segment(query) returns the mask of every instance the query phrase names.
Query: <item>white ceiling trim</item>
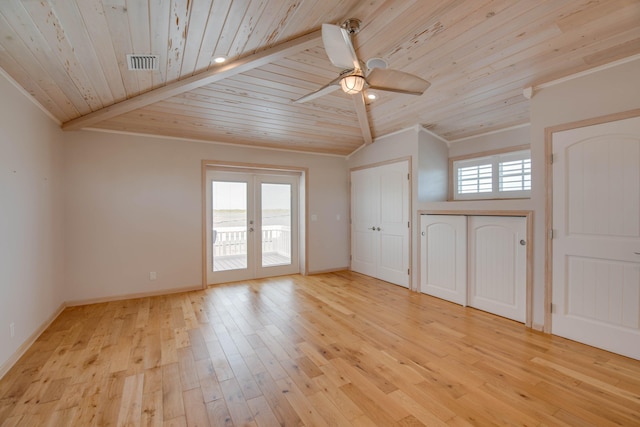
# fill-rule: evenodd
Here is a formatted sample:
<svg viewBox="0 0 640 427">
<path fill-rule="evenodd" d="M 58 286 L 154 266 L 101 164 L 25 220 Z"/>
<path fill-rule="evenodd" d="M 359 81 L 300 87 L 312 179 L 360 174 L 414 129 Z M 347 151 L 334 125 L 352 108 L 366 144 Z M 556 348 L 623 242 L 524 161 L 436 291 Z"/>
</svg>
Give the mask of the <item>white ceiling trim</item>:
<svg viewBox="0 0 640 427">
<path fill-rule="evenodd" d="M 592 74 L 637 60 L 640 60 L 640 54 L 632 56 L 615 61 L 577 73 L 547 82 L 545 82 L 528 87 L 523 90 L 532 90 L 532 96 L 538 90 L 554 86 L 571 80 Z"/>
<path fill-rule="evenodd" d="M 482 134 L 471 136 L 461 138 L 449 141 L 449 144 L 451 144 L 467 140 L 470 140 L 493 134 L 498 134 L 504 132 L 521 128 L 530 126 L 532 124 L 530 123 L 526 123 L 505 128 L 491 131 Z"/>
</svg>

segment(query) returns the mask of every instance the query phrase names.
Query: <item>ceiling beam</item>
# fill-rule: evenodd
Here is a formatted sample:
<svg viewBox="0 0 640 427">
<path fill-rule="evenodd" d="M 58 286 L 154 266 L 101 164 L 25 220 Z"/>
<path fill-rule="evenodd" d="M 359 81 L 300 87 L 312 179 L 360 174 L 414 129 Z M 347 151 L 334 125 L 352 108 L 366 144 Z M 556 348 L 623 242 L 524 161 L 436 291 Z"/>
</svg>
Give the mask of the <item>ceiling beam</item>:
<svg viewBox="0 0 640 427">
<path fill-rule="evenodd" d="M 353 95 L 354 104 L 358 119 L 362 134 L 365 144 L 371 144 L 373 140 L 369 123 L 366 108 L 366 104 L 363 91 L 360 92 Z"/>
<path fill-rule="evenodd" d="M 89 127 L 103 121 L 166 99 L 233 76 L 253 69 L 315 46 L 321 37 L 321 29 L 280 44 L 273 47 L 239 59 L 233 62 L 166 85 L 129 99 L 117 103 L 61 124 L 63 130 L 76 130 Z"/>
</svg>

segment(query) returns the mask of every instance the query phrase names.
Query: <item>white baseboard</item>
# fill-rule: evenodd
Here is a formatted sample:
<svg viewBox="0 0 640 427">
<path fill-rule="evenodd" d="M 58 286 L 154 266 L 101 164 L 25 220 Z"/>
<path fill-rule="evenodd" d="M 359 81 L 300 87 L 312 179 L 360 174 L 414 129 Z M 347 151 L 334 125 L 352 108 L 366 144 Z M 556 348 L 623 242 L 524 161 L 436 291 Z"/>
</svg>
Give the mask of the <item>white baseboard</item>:
<svg viewBox="0 0 640 427">
<path fill-rule="evenodd" d="M 62 312 L 67 307 L 66 303 L 62 303 L 56 311 L 20 345 L 7 361 L 4 362 L 0 367 L 0 378 L 1 380 L 13 366 L 33 344 L 37 339 L 53 322 Z"/>
<path fill-rule="evenodd" d="M 129 294 L 124 294 L 106 297 L 78 300 L 67 301 L 65 306 L 71 307 L 108 302 L 119 301 L 129 299 L 134 299 L 166 295 L 177 293 L 188 292 L 198 290 L 202 290 L 202 285 L 195 286 L 180 288 L 176 288 L 166 289 L 148 292 Z"/>
<path fill-rule="evenodd" d="M 544 326 L 540 324 L 534 323 L 533 323 L 531 328 L 534 330 L 541 332 L 544 332 Z"/>
<path fill-rule="evenodd" d="M 348 271 L 350 267 L 346 266 L 348 267 L 335 268 L 331 269 L 321 270 L 310 271 L 306 274 L 308 275 L 316 275 L 320 274 L 337 272 L 342 271 Z"/>
</svg>

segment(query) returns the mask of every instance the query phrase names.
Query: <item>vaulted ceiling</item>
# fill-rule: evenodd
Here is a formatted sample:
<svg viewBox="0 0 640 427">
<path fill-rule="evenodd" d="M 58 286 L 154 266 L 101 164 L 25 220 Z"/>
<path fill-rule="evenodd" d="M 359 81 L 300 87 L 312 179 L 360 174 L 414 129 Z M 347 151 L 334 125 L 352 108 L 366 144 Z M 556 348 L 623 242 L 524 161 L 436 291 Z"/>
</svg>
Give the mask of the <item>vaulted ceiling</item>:
<svg viewBox="0 0 640 427">
<path fill-rule="evenodd" d="M 361 30 L 353 40 L 359 59 L 383 58 L 391 68 L 418 75 L 432 84 L 421 97 L 381 91 L 377 100 L 367 103 L 365 113 L 373 139 L 418 124 L 449 141 L 523 124 L 529 122 L 529 100 L 522 95 L 524 89 L 640 54 L 640 0 L 519 0 L 41 0 L 1 0 L 0 5 L 0 67 L 37 100 L 67 130 L 93 128 L 344 155 L 360 147 L 366 139 L 351 96 L 338 90 L 302 105 L 291 102 L 336 78 L 341 70 L 333 66 L 325 53 L 319 31 L 322 23 L 341 23 L 349 17 L 362 20 Z M 158 71 L 128 71 L 126 54 L 159 54 Z M 219 54 L 229 58 L 219 66 L 213 60 Z"/>
</svg>

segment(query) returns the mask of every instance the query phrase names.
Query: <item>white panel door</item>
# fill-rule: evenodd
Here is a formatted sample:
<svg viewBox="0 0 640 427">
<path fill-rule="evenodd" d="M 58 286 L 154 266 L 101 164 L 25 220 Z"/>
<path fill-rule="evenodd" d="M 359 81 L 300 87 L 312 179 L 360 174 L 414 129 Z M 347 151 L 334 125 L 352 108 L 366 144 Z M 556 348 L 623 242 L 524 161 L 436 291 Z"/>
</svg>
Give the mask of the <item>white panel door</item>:
<svg viewBox="0 0 640 427">
<path fill-rule="evenodd" d="M 352 270 L 406 287 L 409 287 L 409 215 L 409 195 L 408 162 L 404 161 L 353 171 L 351 175 L 351 220 L 352 224 L 351 249 L 351 266 Z"/>
<path fill-rule="evenodd" d="M 379 180 L 375 179 L 375 172 L 371 169 L 362 169 L 351 173 L 351 211 L 352 230 L 351 243 L 352 247 L 351 254 L 351 267 L 353 271 L 376 277 L 379 252 L 379 236 L 375 229 L 378 224 L 379 218 L 380 191 Z"/>
<path fill-rule="evenodd" d="M 421 277 L 420 292 L 463 305 L 467 305 L 467 217 L 462 215 L 421 215 Z"/>
<path fill-rule="evenodd" d="M 522 217 L 488 216 L 469 216 L 468 221 L 469 238 L 468 257 L 469 279 L 468 302 L 470 306 L 521 322 L 525 322 L 526 318 L 526 218 Z"/>
<path fill-rule="evenodd" d="M 409 286 L 409 180 L 408 162 L 400 162 L 386 165 L 375 168 L 376 179 L 379 183 L 379 219 L 376 231 L 379 240 L 378 271 L 377 278 L 406 287 Z"/>
<path fill-rule="evenodd" d="M 552 287 L 552 333 L 640 360 L 640 117 L 554 133 L 552 142 L 554 158 L 553 167 L 553 221 L 554 237 L 552 242 L 553 258 Z"/>
</svg>

